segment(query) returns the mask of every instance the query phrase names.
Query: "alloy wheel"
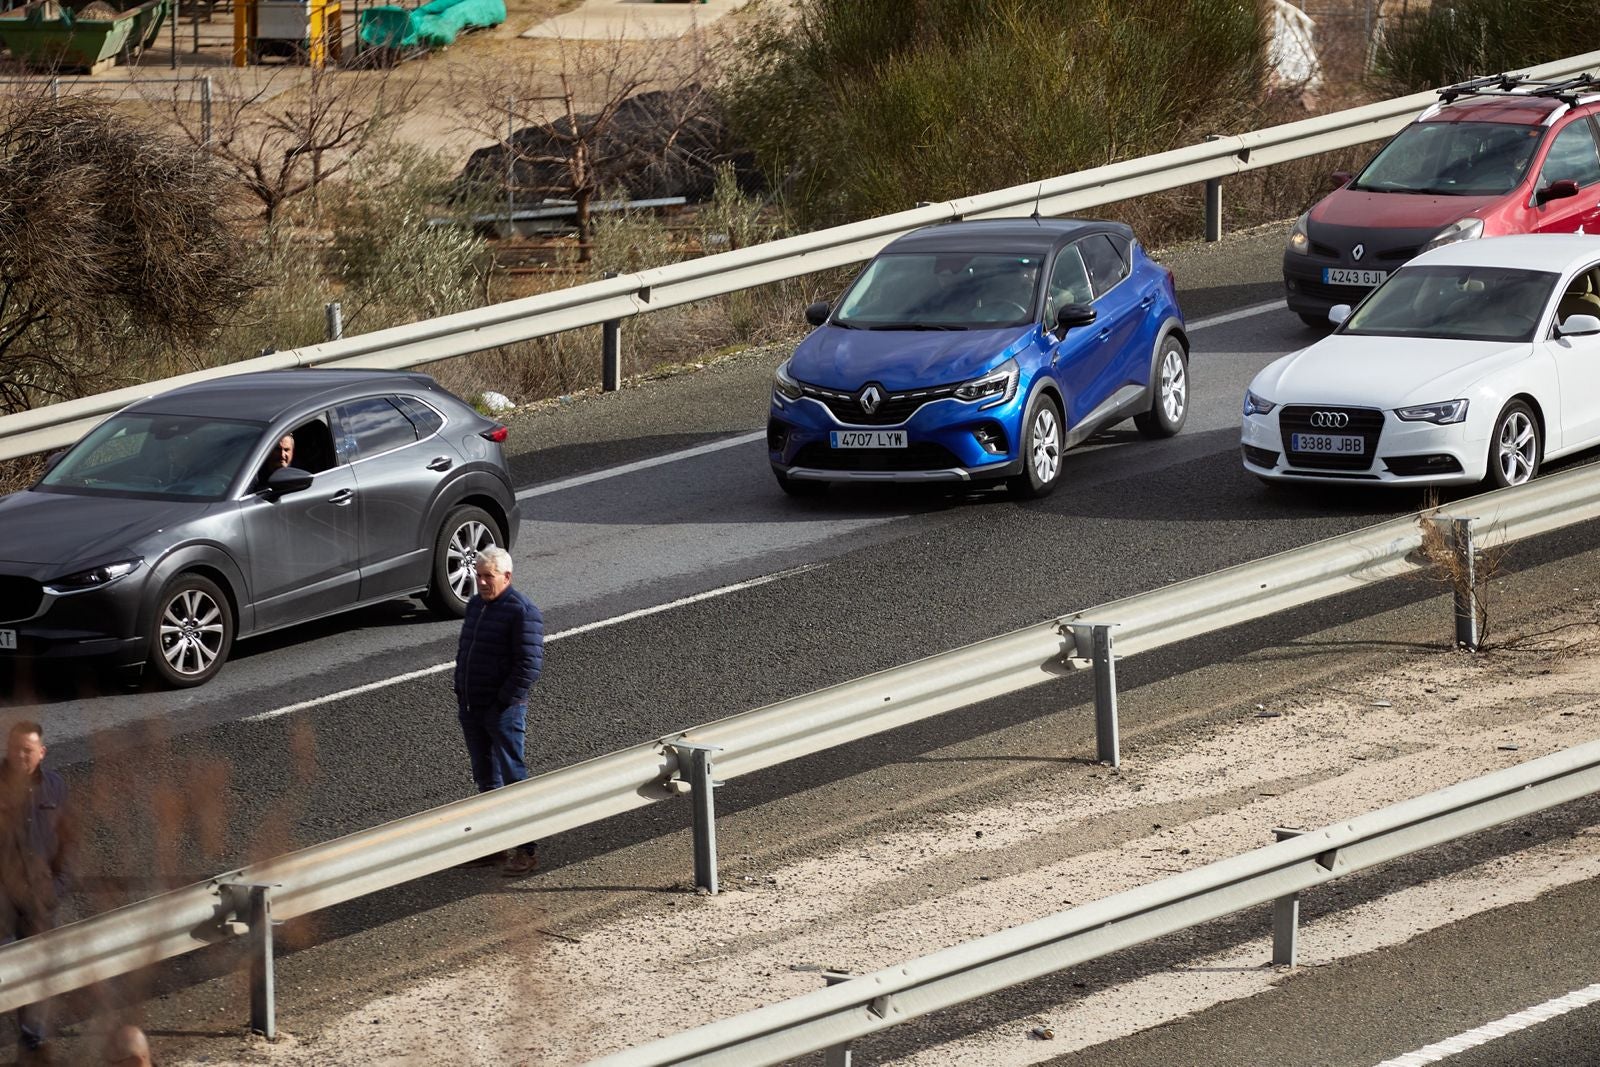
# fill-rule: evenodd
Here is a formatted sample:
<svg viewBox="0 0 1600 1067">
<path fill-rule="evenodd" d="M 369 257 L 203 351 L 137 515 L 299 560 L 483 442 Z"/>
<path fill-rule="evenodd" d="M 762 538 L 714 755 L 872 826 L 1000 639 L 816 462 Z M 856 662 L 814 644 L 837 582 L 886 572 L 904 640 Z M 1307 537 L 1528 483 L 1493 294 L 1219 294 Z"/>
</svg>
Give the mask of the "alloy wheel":
<svg viewBox="0 0 1600 1067">
<path fill-rule="evenodd" d="M 463 523 L 452 535 L 447 551 L 446 571 L 449 584 L 457 596 L 463 601 L 469 600 L 475 592 L 475 563 L 480 552 L 495 545 L 494 534 L 484 523 L 474 520 Z"/>
<path fill-rule="evenodd" d="M 1182 420 L 1186 408 L 1187 394 L 1187 380 L 1184 360 L 1180 352 L 1170 348 L 1164 355 L 1160 373 L 1160 401 L 1166 419 L 1174 425 Z"/>
<path fill-rule="evenodd" d="M 1501 422 L 1498 435 L 1497 459 L 1503 480 L 1508 485 L 1519 485 L 1527 482 L 1532 475 L 1537 457 L 1537 435 L 1531 418 L 1523 411 L 1513 410 Z"/>
<path fill-rule="evenodd" d="M 1030 439 L 1030 460 L 1035 481 L 1041 485 L 1049 485 L 1056 477 L 1060 463 L 1061 447 L 1060 428 L 1054 407 L 1049 403 L 1041 403 L 1034 419 Z"/>
<path fill-rule="evenodd" d="M 205 673 L 218 660 L 225 637 L 225 626 L 221 606 L 207 593 L 198 589 L 188 589 L 181 592 L 168 603 L 161 616 L 158 630 L 159 652 L 175 674 L 188 677 Z"/>
</svg>

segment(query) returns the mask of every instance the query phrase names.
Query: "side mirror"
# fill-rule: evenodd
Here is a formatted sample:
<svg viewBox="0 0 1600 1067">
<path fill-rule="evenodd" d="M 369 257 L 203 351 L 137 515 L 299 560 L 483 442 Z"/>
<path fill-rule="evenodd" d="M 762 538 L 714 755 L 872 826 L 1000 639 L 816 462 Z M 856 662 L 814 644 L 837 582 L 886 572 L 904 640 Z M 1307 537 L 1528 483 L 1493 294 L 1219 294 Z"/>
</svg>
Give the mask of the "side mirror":
<svg viewBox="0 0 1600 1067">
<path fill-rule="evenodd" d="M 1328 319 L 1330 323 L 1336 326 L 1341 324 L 1348 319 L 1351 313 L 1352 309 L 1351 305 L 1345 304 L 1338 304 L 1331 307 L 1328 312 Z"/>
<path fill-rule="evenodd" d="M 1341 188 L 1349 184 L 1353 177 L 1351 172 L 1343 170 L 1335 170 L 1330 176 L 1332 184 L 1336 188 Z"/>
<path fill-rule="evenodd" d="M 1587 314 L 1575 314 L 1568 317 L 1559 324 L 1557 331 L 1560 336 L 1564 337 L 1600 334 L 1600 317 Z"/>
<path fill-rule="evenodd" d="M 1069 303 L 1061 306 L 1057 313 L 1055 327 L 1059 335 L 1064 335 L 1071 327 L 1089 325 L 1096 321 L 1097 311 L 1090 305 Z"/>
<path fill-rule="evenodd" d="M 825 324 L 831 313 L 831 305 L 825 301 L 819 301 L 806 307 L 804 314 L 807 323 L 815 327 L 819 327 Z"/>
<path fill-rule="evenodd" d="M 293 467 L 275 469 L 269 474 L 264 489 L 276 496 L 304 490 L 312 485 L 313 475 L 305 470 Z"/>
<path fill-rule="evenodd" d="M 1578 195 L 1579 188 L 1575 180 L 1569 179 L 1562 179 L 1544 186 L 1535 192 L 1535 203 L 1542 204 L 1552 200 L 1568 198 Z"/>
</svg>

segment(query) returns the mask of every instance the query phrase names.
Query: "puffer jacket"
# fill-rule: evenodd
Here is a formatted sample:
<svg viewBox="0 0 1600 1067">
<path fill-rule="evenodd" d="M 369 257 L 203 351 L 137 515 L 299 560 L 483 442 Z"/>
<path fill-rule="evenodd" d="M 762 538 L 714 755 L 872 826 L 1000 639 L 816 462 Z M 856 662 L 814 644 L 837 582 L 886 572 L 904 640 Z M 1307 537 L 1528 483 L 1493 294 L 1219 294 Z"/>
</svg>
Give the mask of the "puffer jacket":
<svg viewBox="0 0 1600 1067">
<path fill-rule="evenodd" d="M 540 609 L 514 587 L 509 587 L 493 601 L 475 595 L 468 603 L 460 635 L 453 687 L 462 711 L 488 713 L 527 703 L 529 691 L 542 671 L 544 630 Z"/>
</svg>

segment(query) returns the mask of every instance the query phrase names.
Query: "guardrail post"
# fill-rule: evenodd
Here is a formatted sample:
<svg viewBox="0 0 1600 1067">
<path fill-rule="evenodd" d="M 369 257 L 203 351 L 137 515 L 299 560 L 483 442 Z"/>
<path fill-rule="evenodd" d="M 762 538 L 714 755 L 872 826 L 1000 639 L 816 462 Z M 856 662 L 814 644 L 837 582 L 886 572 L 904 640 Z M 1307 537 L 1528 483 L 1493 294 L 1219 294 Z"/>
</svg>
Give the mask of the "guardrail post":
<svg viewBox="0 0 1600 1067">
<path fill-rule="evenodd" d="M 206 147 L 210 146 L 212 142 L 213 98 L 213 88 L 211 76 L 206 76 L 201 79 L 200 89 L 201 99 L 201 115 L 202 145 Z"/>
<path fill-rule="evenodd" d="M 1473 539 L 1471 518 L 1451 518 L 1451 541 L 1457 568 L 1451 576 L 1454 590 L 1455 642 L 1457 647 L 1472 651 L 1478 650 L 1481 637 L 1479 626 L 1479 609 L 1476 570 L 1476 554 Z"/>
<path fill-rule="evenodd" d="M 1086 644 L 1090 647 L 1095 684 L 1095 696 L 1097 761 L 1115 767 L 1120 765 L 1118 715 L 1115 673 L 1115 659 L 1111 635 L 1112 624 L 1099 624 L 1075 621 L 1072 625 L 1075 649 L 1080 657 Z"/>
<path fill-rule="evenodd" d="M 1296 966 L 1299 893 L 1292 894 L 1274 899 L 1272 925 L 1273 934 L 1272 965 Z M 1298 829 L 1280 827 L 1273 830 L 1276 841 L 1281 842 L 1302 835 L 1305 831 Z"/>
<path fill-rule="evenodd" d="M 1206 180 L 1204 184 L 1205 222 L 1205 241 L 1216 242 L 1221 238 L 1222 222 L 1221 177 L 1215 177 Z M 1220 135 L 1213 134 L 1205 136 L 1207 141 L 1218 140 Z"/>
<path fill-rule="evenodd" d="M 722 783 L 712 780 L 712 753 L 721 751 L 721 747 L 680 740 L 664 742 L 676 753 L 679 769 L 679 782 L 686 781 L 694 805 L 693 820 L 694 844 L 694 877 L 696 887 L 715 895 L 718 891 L 714 810 L 714 789 Z"/>
<path fill-rule="evenodd" d="M 328 340 L 339 340 L 342 336 L 342 307 L 339 301 L 325 303 L 326 331 Z"/>
<path fill-rule="evenodd" d="M 848 1041 L 831 1047 L 824 1050 L 824 1067 L 852 1067 L 852 1052 Z M 823 971 L 823 976 L 827 986 L 831 987 L 856 977 L 848 972 Z"/>
<path fill-rule="evenodd" d="M 241 922 L 248 927 L 250 942 L 250 974 L 251 1029 L 271 1041 L 276 1041 L 275 1008 L 275 984 L 273 954 L 273 939 L 270 900 L 272 885 L 241 883 L 225 883 L 219 886 L 225 908 L 224 922 Z"/>
<path fill-rule="evenodd" d="M 602 322 L 602 392 L 618 391 L 620 387 L 621 369 L 621 319 L 613 319 Z M 602 276 L 607 279 L 616 277 L 616 272 L 606 271 Z"/>
</svg>

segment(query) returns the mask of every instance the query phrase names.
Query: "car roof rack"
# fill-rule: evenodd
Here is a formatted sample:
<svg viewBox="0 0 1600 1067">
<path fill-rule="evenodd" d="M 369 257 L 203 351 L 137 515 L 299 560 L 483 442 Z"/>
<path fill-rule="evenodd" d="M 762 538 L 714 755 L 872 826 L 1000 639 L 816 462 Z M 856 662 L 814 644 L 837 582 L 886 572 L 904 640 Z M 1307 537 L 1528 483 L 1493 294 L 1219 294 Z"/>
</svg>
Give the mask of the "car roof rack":
<svg viewBox="0 0 1600 1067">
<path fill-rule="evenodd" d="M 1594 90 L 1600 87 L 1600 81 L 1587 72 L 1571 78 L 1555 81 L 1539 81 L 1530 79 L 1525 75 L 1503 74 L 1482 77 L 1439 89 L 1438 93 L 1442 104 L 1448 104 L 1463 96 L 1542 96 L 1555 98 L 1569 106 L 1576 106 L 1582 90 Z"/>
</svg>

